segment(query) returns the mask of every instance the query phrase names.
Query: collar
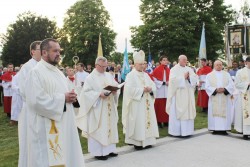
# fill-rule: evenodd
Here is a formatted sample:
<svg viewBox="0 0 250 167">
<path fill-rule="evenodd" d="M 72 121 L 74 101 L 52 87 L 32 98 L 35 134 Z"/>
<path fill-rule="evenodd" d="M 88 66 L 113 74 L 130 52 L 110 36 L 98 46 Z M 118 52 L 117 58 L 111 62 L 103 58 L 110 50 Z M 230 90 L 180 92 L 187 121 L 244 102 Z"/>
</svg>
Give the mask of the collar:
<svg viewBox="0 0 250 167">
<path fill-rule="evenodd" d="M 40 60 L 41 64 L 42 64 L 46 67 L 51 70 L 56 71 L 58 70 L 57 67 L 48 63 L 42 59 L 41 58 L 41 62 Z"/>
</svg>

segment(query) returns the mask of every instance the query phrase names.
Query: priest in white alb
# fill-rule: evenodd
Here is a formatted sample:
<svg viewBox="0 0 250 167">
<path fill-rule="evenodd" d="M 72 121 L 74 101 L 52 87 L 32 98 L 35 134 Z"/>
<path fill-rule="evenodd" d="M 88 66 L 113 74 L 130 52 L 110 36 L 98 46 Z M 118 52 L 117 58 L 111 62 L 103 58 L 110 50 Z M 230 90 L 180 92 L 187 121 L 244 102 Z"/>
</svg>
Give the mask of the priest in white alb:
<svg viewBox="0 0 250 167">
<path fill-rule="evenodd" d="M 187 57 L 184 55 L 180 55 L 178 59 L 179 63 L 173 67 L 170 71 L 169 84 L 168 93 L 167 100 L 168 98 L 166 109 L 169 115 L 169 134 L 173 136 L 189 136 L 193 134 L 194 130 L 194 120 L 196 116 L 195 95 L 194 97 L 195 87 L 198 80 L 198 77 L 190 67 L 186 66 L 187 62 Z"/>
<path fill-rule="evenodd" d="M 53 39 L 44 39 L 40 45 L 42 57 L 41 61 L 32 69 L 26 81 L 26 87 L 25 91 L 26 101 L 26 106 L 28 125 L 27 133 L 28 145 L 28 162 L 26 167 L 84 167 L 84 160 L 78 133 L 76 125 L 74 112 L 72 104 L 76 99 L 76 93 L 69 89 L 66 78 L 64 75 L 56 66 L 60 60 L 60 51 L 61 49 L 59 43 Z"/>
<path fill-rule="evenodd" d="M 233 94 L 234 90 L 234 85 L 233 81 L 230 76 L 229 73 L 221 69 L 223 68 L 222 63 L 219 59 L 214 62 L 214 70 L 210 73 L 207 75 L 205 88 L 207 93 L 209 97 L 208 108 L 208 130 L 213 131 L 213 134 L 218 134 L 227 135 L 227 131 L 232 129 L 231 128 L 231 122 L 232 124 L 231 117 L 232 117 L 231 112 L 232 105 L 231 96 Z"/>
<path fill-rule="evenodd" d="M 19 150 L 19 154 L 18 167 L 27 167 L 28 155 L 27 148 L 28 150 L 27 130 L 28 118 L 27 120 L 26 101 L 25 92 L 26 84 L 26 80 L 28 75 L 32 68 L 36 66 L 37 63 L 41 60 L 41 56 L 40 45 L 41 41 L 35 41 L 30 44 L 30 54 L 32 57 L 29 61 L 24 64 L 21 69 L 18 73 L 18 81 L 20 94 L 22 98 L 23 102 L 22 109 L 19 115 L 18 120 L 18 130 Z"/>
<path fill-rule="evenodd" d="M 22 98 L 20 94 L 19 85 L 19 76 L 20 78 L 19 71 L 14 77 L 13 75 L 12 82 L 12 94 L 11 111 L 11 119 L 12 123 L 17 124 L 19 115 L 22 109 L 22 107 L 23 103 Z"/>
<path fill-rule="evenodd" d="M 118 113 L 117 109 L 118 103 L 119 91 L 109 91 L 104 89 L 105 87 L 110 86 L 118 86 L 118 84 L 110 73 L 106 72 L 107 64 L 107 59 L 104 57 L 98 57 L 95 62 L 95 68 L 87 77 L 84 84 L 79 100 L 80 107 L 78 116 L 77 117 L 77 124 L 78 128 L 82 130 L 83 137 L 87 137 L 88 141 L 88 150 L 92 156 L 99 160 L 106 160 L 110 157 L 115 157 L 119 154 L 116 153 L 116 143 L 118 143 L 118 131 L 117 127 L 118 119 Z"/>
<path fill-rule="evenodd" d="M 235 81 L 235 85 L 240 94 L 236 102 L 235 107 L 235 119 L 234 126 L 235 130 L 239 132 L 239 133 L 243 133 L 243 137 L 246 141 L 248 138 L 249 135 L 250 137 L 250 57 L 247 57 L 246 60 L 246 67 L 245 67 L 237 72 Z"/>
<path fill-rule="evenodd" d="M 143 71 L 143 67 L 145 56 L 145 54 L 142 50 L 133 54 L 134 64 L 134 68 L 126 77 L 124 91 L 122 111 L 122 121 L 124 129 L 123 130 L 125 134 L 125 143 L 133 145 L 135 149 L 140 150 L 145 148 L 149 148 L 156 144 L 156 139 L 159 135 L 157 123 L 154 106 L 155 99 L 156 93 L 156 88 L 155 84 L 151 79 L 147 73 Z"/>
</svg>

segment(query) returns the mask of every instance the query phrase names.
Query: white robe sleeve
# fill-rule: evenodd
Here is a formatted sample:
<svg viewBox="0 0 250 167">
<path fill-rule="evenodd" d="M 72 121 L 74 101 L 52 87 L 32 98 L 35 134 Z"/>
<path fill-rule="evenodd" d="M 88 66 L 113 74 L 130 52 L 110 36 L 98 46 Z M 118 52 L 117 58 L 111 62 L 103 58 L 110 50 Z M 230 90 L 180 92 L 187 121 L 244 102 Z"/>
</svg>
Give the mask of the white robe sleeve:
<svg viewBox="0 0 250 167">
<path fill-rule="evenodd" d="M 234 91 L 234 83 L 229 73 L 227 73 L 227 76 L 229 80 L 229 82 L 227 86 L 224 88 L 230 93 L 228 94 L 233 95 Z"/>
<path fill-rule="evenodd" d="M 193 88 L 194 87 L 196 86 L 198 81 L 198 76 L 192 71 L 194 70 L 190 70 L 189 74 L 190 72 L 190 78 L 189 76 L 190 80 L 190 84 Z"/>
<path fill-rule="evenodd" d="M 157 80 L 157 79 L 153 77 L 154 82 L 158 90 L 162 85 L 163 83 L 163 81 Z"/>
<path fill-rule="evenodd" d="M 63 113 L 65 101 L 65 94 L 59 93 L 55 93 L 51 95 L 49 95 L 46 91 L 43 86 L 43 82 L 39 79 L 38 75 L 35 71 L 31 71 L 31 72 L 26 81 L 25 93 L 26 97 L 26 101 L 32 111 L 32 112 L 36 112 L 37 114 L 52 120 L 59 121 L 61 120 Z"/>
<path fill-rule="evenodd" d="M 134 81 L 133 81 L 134 79 L 132 75 L 127 75 L 126 79 L 125 83 L 126 82 L 124 89 L 125 92 L 126 90 L 128 94 L 127 94 L 129 99 L 132 100 L 137 100 L 137 101 L 141 100 L 143 94 L 144 88 L 144 87 L 139 88 L 137 87 L 136 86 Z"/>
<path fill-rule="evenodd" d="M 241 71 L 236 73 L 235 85 L 238 90 L 242 93 L 246 93 L 249 83 L 250 82 L 244 81 L 242 81 L 241 76 Z"/>
<path fill-rule="evenodd" d="M 212 96 L 212 95 L 216 89 L 216 87 L 212 87 L 209 81 L 210 75 L 208 74 L 206 78 L 206 83 L 205 87 L 206 93 L 209 95 L 207 96 Z"/>
<path fill-rule="evenodd" d="M 18 79 L 19 79 L 17 75 L 18 75 L 18 74 L 14 76 L 12 80 L 12 91 L 16 93 L 17 94 L 19 94 Z"/>
<path fill-rule="evenodd" d="M 2 81 L 2 85 L 4 89 L 7 89 L 12 85 L 11 82 Z"/>
</svg>

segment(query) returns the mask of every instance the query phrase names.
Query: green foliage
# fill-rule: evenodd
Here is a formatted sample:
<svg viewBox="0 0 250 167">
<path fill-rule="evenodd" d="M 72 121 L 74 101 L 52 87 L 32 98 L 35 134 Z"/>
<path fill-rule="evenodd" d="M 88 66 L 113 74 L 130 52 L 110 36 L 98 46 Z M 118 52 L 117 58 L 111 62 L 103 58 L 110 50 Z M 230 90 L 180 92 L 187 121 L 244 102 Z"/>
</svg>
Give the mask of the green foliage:
<svg viewBox="0 0 250 167">
<path fill-rule="evenodd" d="M 202 25 L 205 21 L 207 51 L 208 59 L 215 59 L 217 56 L 216 51 L 224 48 L 223 37 L 224 25 L 232 20 L 232 10 L 223 4 L 223 0 L 157 0 L 143 0 L 140 9 L 141 17 L 144 23 L 145 24 L 138 27 L 131 27 L 132 37 L 131 43 L 134 48 L 142 48 L 145 52 L 148 48 L 148 44 L 150 44 L 151 51 L 153 59 L 162 51 L 168 54 L 171 61 L 177 60 L 177 57 L 181 54 L 186 54 L 190 60 L 195 61 L 199 51 L 199 46 L 201 35 Z"/>
<path fill-rule="evenodd" d="M 66 16 L 64 20 L 64 24 L 63 28 L 60 33 L 60 37 L 61 45 L 64 50 L 65 57 L 63 63 L 69 65 L 73 65 L 72 56 L 78 56 L 81 62 L 85 64 L 89 63 L 93 64 L 97 56 L 99 33 L 101 34 L 103 53 L 105 57 L 109 58 L 110 54 L 115 48 L 115 44 L 114 40 L 117 34 L 110 28 L 110 17 L 108 13 L 103 5 L 101 0 L 80 0 L 75 3 L 67 12 Z"/>
<path fill-rule="evenodd" d="M 30 44 L 34 41 L 38 40 L 42 40 L 46 38 L 57 38 L 57 31 L 56 24 L 54 21 L 50 21 L 48 18 L 40 16 L 36 16 L 36 15 L 30 12 L 26 12 L 19 15 L 18 14 L 17 20 L 16 22 L 8 26 L 7 32 L 2 38 L 2 46 L 3 44 L 2 56 L 1 58 L 3 62 L 3 66 L 9 63 L 13 63 L 16 67 L 17 66 L 26 62 L 31 58 L 29 48 Z"/>
</svg>

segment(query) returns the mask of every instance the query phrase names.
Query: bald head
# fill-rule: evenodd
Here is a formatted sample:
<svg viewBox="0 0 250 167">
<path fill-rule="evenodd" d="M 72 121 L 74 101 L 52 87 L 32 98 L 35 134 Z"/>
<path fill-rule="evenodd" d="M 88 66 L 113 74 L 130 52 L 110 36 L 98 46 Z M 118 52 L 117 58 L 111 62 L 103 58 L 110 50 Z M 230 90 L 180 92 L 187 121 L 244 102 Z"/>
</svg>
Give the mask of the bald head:
<svg viewBox="0 0 250 167">
<path fill-rule="evenodd" d="M 184 67 L 185 65 L 186 67 L 187 61 L 187 57 L 185 55 L 181 55 L 178 57 L 179 63 L 180 65 Z"/>
<path fill-rule="evenodd" d="M 216 60 L 214 63 L 214 69 L 217 71 L 221 71 L 223 67 L 222 64 L 223 63 L 219 60 Z"/>
</svg>

